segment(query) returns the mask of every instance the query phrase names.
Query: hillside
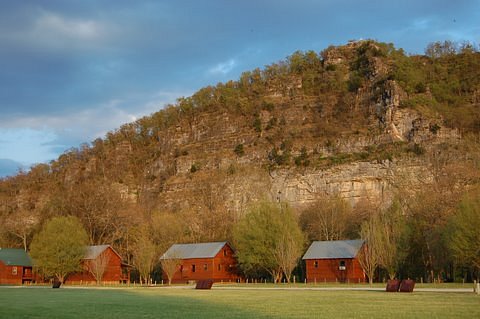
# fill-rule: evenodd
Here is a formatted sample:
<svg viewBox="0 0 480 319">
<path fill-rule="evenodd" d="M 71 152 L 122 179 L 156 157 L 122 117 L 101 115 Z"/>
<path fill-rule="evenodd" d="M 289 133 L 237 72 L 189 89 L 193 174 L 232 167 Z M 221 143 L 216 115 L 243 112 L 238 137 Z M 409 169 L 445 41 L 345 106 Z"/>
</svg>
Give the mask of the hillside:
<svg viewBox="0 0 480 319">
<path fill-rule="evenodd" d="M 39 226 L 50 217 L 61 214 L 74 214 L 83 221 L 93 244 L 114 243 L 121 252 L 128 252 L 128 232 L 132 224 L 172 225 L 158 236 L 171 239 L 177 228 L 183 231 L 184 241 L 230 239 L 232 226 L 252 202 L 262 199 L 286 202 L 299 211 L 329 196 L 345 198 L 354 207 L 385 207 L 401 194 L 404 202 L 429 189 L 450 200 L 478 181 L 480 114 L 480 53 L 468 46 L 450 51 L 448 43 L 431 45 L 424 56 L 409 56 L 392 45 L 370 41 L 359 41 L 317 52 L 296 52 L 283 61 L 242 74 L 239 80 L 203 88 L 190 97 L 182 98 L 158 112 L 123 126 L 105 137 L 71 150 L 49 164 L 38 164 L 28 172 L 0 181 L 0 216 L 4 225 L 0 230 L 0 243 L 26 247 Z"/>
</svg>

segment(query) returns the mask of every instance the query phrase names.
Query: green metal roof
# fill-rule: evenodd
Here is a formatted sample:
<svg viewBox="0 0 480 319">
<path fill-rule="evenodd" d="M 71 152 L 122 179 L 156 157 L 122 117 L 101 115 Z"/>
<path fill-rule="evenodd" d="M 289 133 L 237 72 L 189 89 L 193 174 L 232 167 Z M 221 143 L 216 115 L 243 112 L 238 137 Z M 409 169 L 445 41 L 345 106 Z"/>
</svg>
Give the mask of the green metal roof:
<svg viewBox="0 0 480 319">
<path fill-rule="evenodd" d="M 27 252 L 26 253 L 23 249 L 5 248 L 0 248 L 0 261 L 1 261 L 6 265 L 13 266 L 17 266 L 32 267 L 32 261 L 30 257 Z"/>
</svg>

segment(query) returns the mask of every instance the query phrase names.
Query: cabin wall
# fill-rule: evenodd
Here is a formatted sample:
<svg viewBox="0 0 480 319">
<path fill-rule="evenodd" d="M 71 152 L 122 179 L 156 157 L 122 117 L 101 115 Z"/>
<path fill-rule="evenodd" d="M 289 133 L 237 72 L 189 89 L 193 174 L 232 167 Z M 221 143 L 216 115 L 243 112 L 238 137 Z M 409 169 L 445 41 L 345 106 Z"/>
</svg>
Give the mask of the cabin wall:
<svg viewBox="0 0 480 319">
<path fill-rule="evenodd" d="M 102 279 L 102 283 L 118 283 L 124 279 L 122 275 L 121 259 L 110 247 L 97 257 L 96 261 L 100 263 L 104 256 L 108 262 Z M 69 275 L 66 280 L 66 283 L 71 284 L 92 283 L 92 284 L 96 283 L 95 277 L 91 273 L 88 269 L 94 261 L 90 260 L 82 260 L 82 267 L 83 271 L 74 273 Z"/>
<path fill-rule="evenodd" d="M 235 282 L 239 277 L 237 274 L 237 262 L 232 249 L 226 244 L 217 254 L 214 258 L 203 258 L 185 259 L 181 261 L 181 263 L 173 277 L 172 282 L 175 283 L 182 283 L 195 282 L 201 280 L 211 279 L 215 282 Z M 162 277 L 165 282 L 169 280 L 164 272 Z"/>
<path fill-rule="evenodd" d="M 347 282 L 354 283 L 365 282 L 366 277 L 361 266 L 356 258 L 348 259 L 342 258 L 344 259 L 309 259 L 305 261 L 306 265 L 306 270 L 307 282 L 311 283 L 318 282 Z M 340 270 L 340 264 L 342 260 L 345 265 L 345 270 Z"/>
<path fill-rule="evenodd" d="M 32 271 L 32 267 L 16 266 L 6 265 L 0 260 L 0 284 L 11 285 L 20 285 L 24 283 L 30 282 L 33 280 Z"/>
</svg>

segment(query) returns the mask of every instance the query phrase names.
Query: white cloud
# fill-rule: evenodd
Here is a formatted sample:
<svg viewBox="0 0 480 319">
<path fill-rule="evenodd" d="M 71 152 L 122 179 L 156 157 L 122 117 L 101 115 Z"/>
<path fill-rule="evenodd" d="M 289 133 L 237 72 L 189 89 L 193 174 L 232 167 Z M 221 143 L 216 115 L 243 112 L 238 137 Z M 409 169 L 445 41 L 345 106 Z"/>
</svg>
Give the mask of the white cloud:
<svg viewBox="0 0 480 319">
<path fill-rule="evenodd" d="M 10 47 L 29 48 L 52 50 L 66 50 L 68 51 L 107 47 L 112 41 L 119 38 L 121 34 L 119 27 L 106 20 L 97 20 L 89 18 L 73 18 L 65 15 L 42 9 L 33 10 L 17 27 L 13 28 L 0 29 L 0 40 L 5 43 Z"/>
<path fill-rule="evenodd" d="M 423 18 L 425 19 L 418 19 L 413 22 L 412 27 L 413 30 L 424 30 L 429 29 L 432 21 L 429 19 Z"/>
<path fill-rule="evenodd" d="M 228 73 L 233 70 L 233 69 L 237 64 L 237 63 L 235 59 L 233 59 L 228 60 L 228 61 L 220 63 L 209 69 L 209 73 L 212 74 L 222 74 L 224 75 Z"/>
<path fill-rule="evenodd" d="M 159 91 L 146 96 L 133 96 L 123 99 L 114 99 L 105 102 L 93 108 L 83 109 L 77 112 L 63 115 L 52 115 L 24 117 L 13 119 L 3 119 L 0 123 L 0 158 L 10 159 L 25 165 L 30 165 L 34 163 L 49 161 L 58 157 L 63 151 L 86 142 L 90 142 L 97 138 L 104 138 L 106 133 L 120 127 L 123 124 L 135 121 L 139 118 L 160 110 L 165 105 L 174 102 L 178 97 L 192 94 L 190 93 L 170 91 Z M 132 105 L 139 105 L 133 108 Z"/>
<path fill-rule="evenodd" d="M 35 32 L 40 34 L 54 37 L 59 36 L 80 40 L 85 40 L 94 39 L 100 37 L 103 31 L 101 23 L 91 20 L 72 20 L 53 13 L 44 11 L 39 17 L 35 24 Z"/>
</svg>

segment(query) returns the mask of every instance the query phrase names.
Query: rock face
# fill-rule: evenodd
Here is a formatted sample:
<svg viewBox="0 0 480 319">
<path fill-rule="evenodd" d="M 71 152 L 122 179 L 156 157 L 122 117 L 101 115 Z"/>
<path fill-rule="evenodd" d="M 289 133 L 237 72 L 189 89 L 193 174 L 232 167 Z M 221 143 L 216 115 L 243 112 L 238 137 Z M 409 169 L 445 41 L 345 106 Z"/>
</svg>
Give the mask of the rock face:
<svg viewBox="0 0 480 319">
<path fill-rule="evenodd" d="M 361 200 L 365 200 L 377 202 L 383 202 L 391 200 L 391 196 L 400 179 L 404 179 L 411 186 L 422 180 L 424 181 L 430 179 L 428 170 L 420 162 L 392 162 L 387 160 L 379 163 L 367 162 L 357 162 L 340 166 L 326 170 L 309 171 L 302 174 L 293 174 L 287 171 L 280 171 L 272 177 L 272 198 L 277 194 L 281 200 L 289 202 L 294 206 L 303 206 L 313 202 L 318 199 L 319 195 L 338 195 L 350 201 L 353 206 Z"/>
<path fill-rule="evenodd" d="M 444 127 L 441 117 L 426 117 L 416 110 L 402 107 L 402 102 L 408 96 L 394 80 L 382 81 L 389 68 L 380 58 L 372 58 L 367 82 L 345 98 L 337 95 L 327 94 L 313 97 L 298 93 L 303 87 L 302 80 L 293 76 L 279 86 L 272 84 L 268 87 L 264 102 L 268 105 L 255 114 L 235 114 L 216 110 L 198 113 L 183 119 L 176 125 L 159 132 L 158 150 L 160 154 L 148 167 L 146 172 L 152 176 L 152 182 L 146 186 L 157 197 L 159 208 L 168 210 L 187 209 L 198 204 L 198 193 L 205 193 L 206 187 L 211 195 L 224 203 L 226 209 L 240 214 L 250 202 L 265 198 L 275 201 L 285 201 L 296 207 L 301 207 L 313 202 L 323 195 L 339 195 L 355 205 L 361 201 L 388 202 L 398 189 L 417 189 L 421 184 L 431 182 L 433 178 L 432 167 L 424 157 L 439 144 L 456 144 L 461 137 L 458 131 Z M 353 53 L 363 42 L 353 42 L 344 47 L 327 49 L 324 53 L 324 66 L 333 66 L 338 70 L 350 68 Z M 343 118 L 332 119 L 339 108 L 343 110 Z"/>
<path fill-rule="evenodd" d="M 433 177 L 428 162 L 414 154 L 403 154 L 370 159 L 371 150 L 386 145 L 399 144 L 401 148 L 414 144 L 420 144 L 427 148 L 440 143 L 455 143 L 460 134 L 455 130 L 434 126 L 437 119 L 427 119 L 414 110 L 398 108 L 403 95 L 395 82 L 391 81 L 379 102 L 369 107 L 376 107 L 376 112 L 367 126 L 375 132 L 368 134 L 349 134 L 328 140 L 315 136 L 319 127 L 315 122 L 315 107 L 303 102 L 302 112 L 297 112 L 298 104 L 285 105 L 272 111 L 263 111 L 259 117 L 264 129 L 273 118 L 285 118 L 284 123 L 268 130 L 256 131 L 251 128 L 252 119 L 247 117 L 231 117 L 225 114 L 212 114 L 196 118 L 192 125 L 180 125 L 165 134 L 172 148 L 177 150 L 174 159 L 169 155 L 157 159 L 149 168 L 156 177 L 169 172 L 169 177 L 161 184 L 150 186 L 157 191 L 159 204 L 164 210 L 189 209 L 198 199 L 195 194 L 207 185 L 213 185 L 213 195 L 225 203 L 227 209 L 240 215 L 250 202 L 265 198 L 275 201 L 284 201 L 295 207 L 304 207 L 324 195 L 339 195 L 354 205 L 362 201 L 388 203 L 398 189 L 417 189 L 421 184 L 430 182 Z M 272 149 L 290 153 L 289 165 L 272 164 Z M 300 156 L 302 147 L 310 162 L 308 166 L 295 165 L 293 160 Z M 242 145 L 244 154 L 240 155 L 235 153 L 236 145 Z M 282 150 L 282 143 L 290 145 Z"/>
</svg>

